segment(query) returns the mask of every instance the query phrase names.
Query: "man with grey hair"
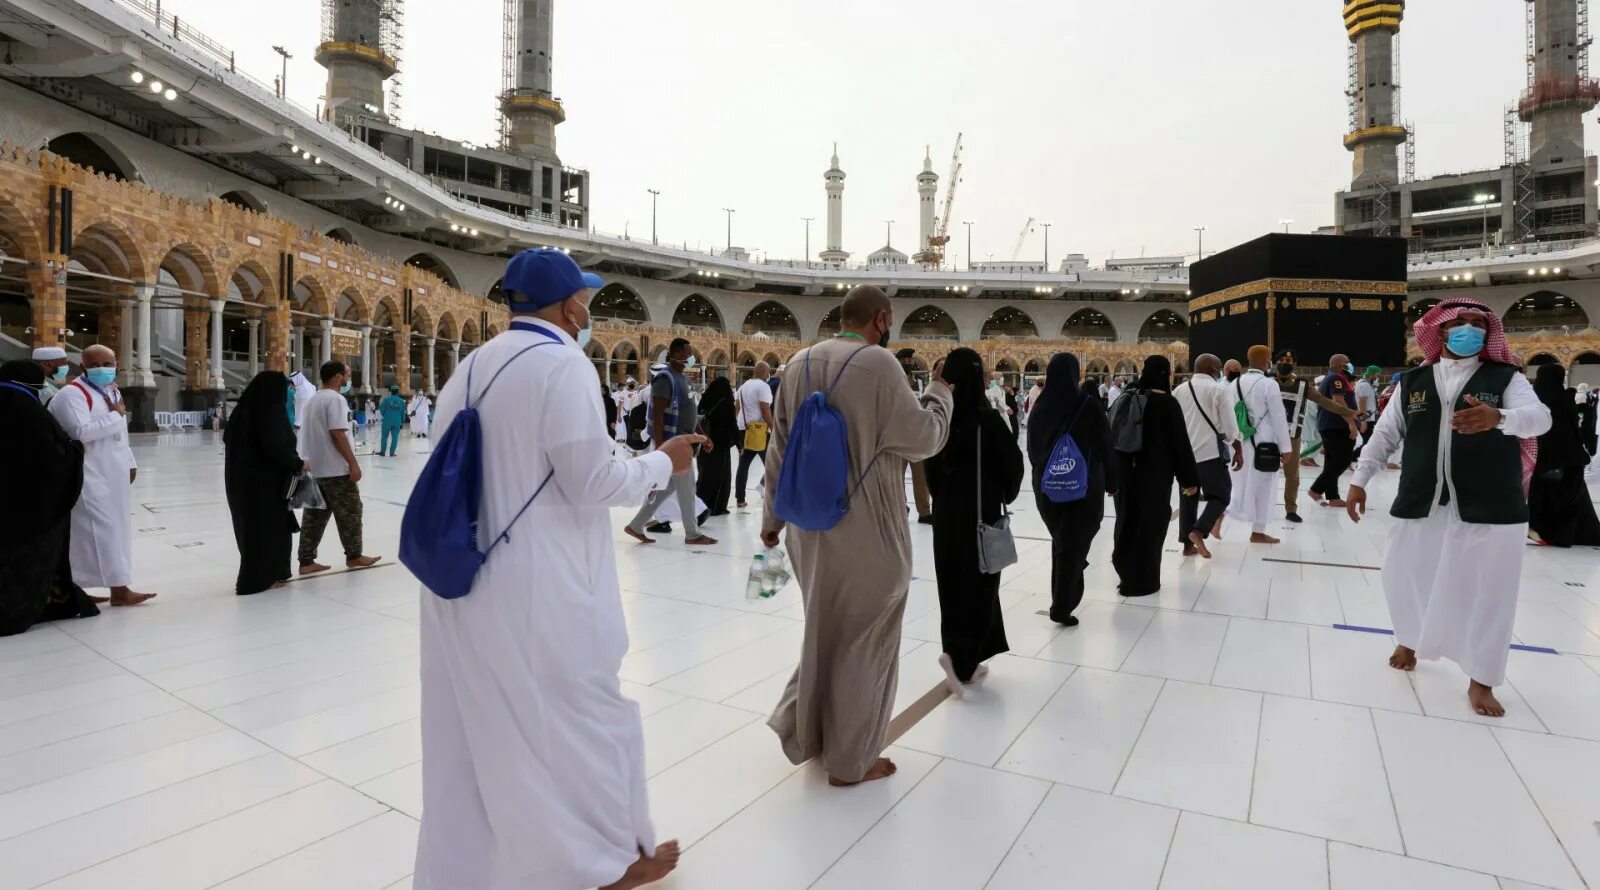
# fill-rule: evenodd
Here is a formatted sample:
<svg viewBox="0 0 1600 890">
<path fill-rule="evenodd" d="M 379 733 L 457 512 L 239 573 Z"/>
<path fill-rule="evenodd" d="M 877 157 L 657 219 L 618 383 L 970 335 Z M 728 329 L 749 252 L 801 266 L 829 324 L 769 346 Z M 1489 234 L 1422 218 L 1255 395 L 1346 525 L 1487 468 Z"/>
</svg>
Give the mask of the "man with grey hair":
<svg viewBox="0 0 1600 890">
<path fill-rule="evenodd" d="M 156 595 L 131 591 L 132 529 L 131 485 L 137 476 L 137 467 L 129 444 L 125 406 L 116 384 L 116 355 L 110 348 L 95 344 L 82 351 L 83 374 L 61 389 L 47 408 L 70 438 L 83 444 L 85 455 L 82 493 L 72 512 L 69 553 L 74 581 L 84 588 L 109 587 L 111 606 L 129 606 L 145 602 Z"/>
</svg>

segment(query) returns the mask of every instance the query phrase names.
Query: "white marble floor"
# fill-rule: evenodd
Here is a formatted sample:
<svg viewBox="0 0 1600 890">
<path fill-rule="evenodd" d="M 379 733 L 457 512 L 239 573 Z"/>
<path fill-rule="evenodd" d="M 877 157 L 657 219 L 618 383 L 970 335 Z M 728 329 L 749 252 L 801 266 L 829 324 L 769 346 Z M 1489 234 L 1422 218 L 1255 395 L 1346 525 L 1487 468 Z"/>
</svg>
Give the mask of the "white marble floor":
<svg viewBox="0 0 1600 890">
<path fill-rule="evenodd" d="M 1465 678 L 1450 664 L 1425 664 L 1411 677 L 1387 669 L 1388 636 L 1344 627 L 1388 628 L 1377 572 L 1381 559 L 1388 522 L 1381 508 L 1359 528 L 1315 505 L 1277 548 L 1248 547 L 1235 524 L 1209 563 L 1166 554 L 1164 592 L 1143 601 L 1120 601 L 1108 563 L 1110 522 L 1097 540 L 1082 626 L 1065 631 L 1045 619 L 1049 568 L 1044 532 L 1025 495 L 1017 518 L 1023 562 L 1003 579 L 1011 651 L 964 700 L 944 700 L 896 742 L 897 776 L 852 790 L 829 789 L 817 768 L 790 766 L 763 721 L 798 654 L 801 612 L 793 587 L 768 602 L 746 602 L 743 581 L 758 526 L 753 513 L 712 521 L 712 552 L 616 540 L 633 645 L 622 676 L 644 708 L 653 813 L 663 836 L 682 838 L 687 853 L 667 888 L 1111 888 L 1600 889 L 1600 555 L 1593 550 L 1526 550 L 1516 638 L 1531 649 L 1512 653 L 1505 720 L 1476 719 L 1464 704 Z M 236 557 L 221 488 L 221 447 L 213 433 L 138 438 L 136 583 L 162 594 L 154 603 L 0 639 L 0 886 L 7 888 L 409 888 L 420 801 L 416 584 L 399 565 L 294 582 L 286 591 L 239 599 L 231 594 Z M 939 617 L 927 528 L 915 526 L 917 570 L 905 619 L 900 706 L 936 687 Z M 409 452 L 394 460 L 366 458 L 367 550 L 393 557 L 401 508 L 422 458 Z M 1393 490 L 1393 474 L 1374 486 L 1380 508 Z"/>
</svg>

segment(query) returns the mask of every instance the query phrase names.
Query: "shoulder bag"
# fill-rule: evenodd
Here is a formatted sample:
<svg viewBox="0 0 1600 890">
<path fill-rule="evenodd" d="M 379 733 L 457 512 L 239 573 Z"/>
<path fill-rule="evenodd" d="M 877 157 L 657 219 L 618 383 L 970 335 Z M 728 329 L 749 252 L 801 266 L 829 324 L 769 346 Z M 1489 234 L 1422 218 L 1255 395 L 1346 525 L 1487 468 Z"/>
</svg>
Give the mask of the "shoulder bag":
<svg viewBox="0 0 1600 890">
<path fill-rule="evenodd" d="M 985 522 L 983 516 L 983 497 L 982 424 L 981 414 L 977 432 L 977 512 L 978 560 L 980 572 L 987 575 L 999 574 L 1003 570 L 1019 561 L 1013 535 L 1009 525 L 1011 515 L 1007 506 L 1002 504 L 1002 516 L 993 524 Z"/>
<path fill-rule="evenodd" d="M 1254 424 L 1250 424 L 1251 435 L 1248 437 L 1253 447 L 1253 455 L 1252 468 L 1258 472 L 1273 473 L 1281 468 L 1281 450 L 1275 442 L 1255 442 L 1254 433 L 1260 430 Z M 1248 419 L 1248 407 L 1243 393 L 1242 380 L 1235 385 L 1239 388 L 1240 399 L 1237 404 L 1239 413 L 1244 414 Z"/>
<path fill-rule="evenodd" d="M 1211 420 L 1198 399 L 1193 381 L 1189 382 L 1191 397 L 1198 410 L 1217 439 L 1219 458 L 1227 461 L 1225 438 Z"/>
</svg>

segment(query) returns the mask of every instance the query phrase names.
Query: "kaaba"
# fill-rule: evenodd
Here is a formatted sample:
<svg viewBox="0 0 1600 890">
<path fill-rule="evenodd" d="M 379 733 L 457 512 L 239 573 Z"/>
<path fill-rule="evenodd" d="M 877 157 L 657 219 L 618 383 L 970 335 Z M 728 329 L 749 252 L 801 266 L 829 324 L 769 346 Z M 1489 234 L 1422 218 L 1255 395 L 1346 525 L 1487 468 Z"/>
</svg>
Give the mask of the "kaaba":
<svg viewBox="0 0 1600 890">
<path fill-rule="evenodd" d="M 1345 353 L 1358 366 L 1374 364 L 1387 368 L 1404 367 L 1406 356 L 1407 245 L 1405 239 L 1273 233 L 1237 246 L 1195 263 L 1190 272 L 1189 329 L 1190 361 L 1204 353 L 1243 361 L 1250 346 L 1265 343 L 1274 353 L 1292 348 L 1305 368 L 1321 367 L 1335 353 Z"/>
</svg>

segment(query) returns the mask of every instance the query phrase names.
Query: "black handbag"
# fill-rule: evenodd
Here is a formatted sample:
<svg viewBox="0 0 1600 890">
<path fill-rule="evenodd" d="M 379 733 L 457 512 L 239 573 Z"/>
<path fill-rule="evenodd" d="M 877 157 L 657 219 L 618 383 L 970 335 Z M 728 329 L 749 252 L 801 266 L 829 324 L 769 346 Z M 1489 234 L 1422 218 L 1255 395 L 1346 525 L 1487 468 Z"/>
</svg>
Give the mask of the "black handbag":
<svg viewBox="0 0 1600 890">
<path fill-rule="evenodd" d="M 1255 443 L 1252 438 L 1254 448 L 1253 467 L 1256 471 L 1269 473 L 1277 471 L 1281 466 L 1282 457 L 1280 448 L 1276 443 L 1270 442 Z"/>
</svg>

